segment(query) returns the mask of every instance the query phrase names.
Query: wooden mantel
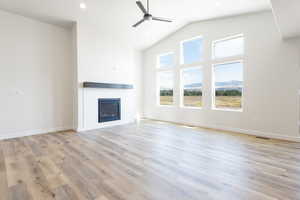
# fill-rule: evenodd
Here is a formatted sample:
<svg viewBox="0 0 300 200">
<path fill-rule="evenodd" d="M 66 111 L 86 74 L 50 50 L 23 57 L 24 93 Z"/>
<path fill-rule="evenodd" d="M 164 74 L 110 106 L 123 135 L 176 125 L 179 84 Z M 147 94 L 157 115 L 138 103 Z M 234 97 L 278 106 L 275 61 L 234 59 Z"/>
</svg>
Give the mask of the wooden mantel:
<svg viewBox="0 0 300 200">
<path fill-rule="evenodd" d="M 134 88 L 133 85 L 127 84 L 121 84 L 109 83 L 105 83 L 89 82 L 83 82 L 83 87 L 86 88 L 98 88 L 115 89 L 132 89 Z"/>
</svg>

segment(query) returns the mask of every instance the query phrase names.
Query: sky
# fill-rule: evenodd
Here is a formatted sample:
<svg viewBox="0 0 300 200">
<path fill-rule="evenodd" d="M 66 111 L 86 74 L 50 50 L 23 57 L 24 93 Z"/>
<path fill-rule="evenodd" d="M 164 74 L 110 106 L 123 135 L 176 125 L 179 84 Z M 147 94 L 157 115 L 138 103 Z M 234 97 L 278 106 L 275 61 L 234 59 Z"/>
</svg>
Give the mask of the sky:
<svg viewBox="0 0 300 200">
<path fill-rule="evenodd" d="M 216 65 L 215 64 L 214 71 L 215 82 L 226 82 L 234 80 L 239 81 L 243 81 L 243 64 L 238 62 L 232 63 Z M 222 41 L 215 43 L 215 57 L 219 58 L 243 54 L 244 45 L 244 41 L 243 37 L 240 37 L 229 40 Z M 193 40 L 187 41 L 183 43 L 183 54 L 184 64 L 189 64 L 197 62 L 202 60 L 203 54 L 203 38 L 199 38 Z M 198 83 L 202 83 L 203 79 L 203 73 L 201 68 L 190 68 L 183 71 L 182 75 L 183 85 L 188 85 Z M 173 88 L 173 78 L 174 74 L 171 72 L 160 72 L 159 78 L 161 87 L 164 88 Z M 170 53 L 159 57 L 159 63 L 161 68 L 171 68 L 175 66 L 175 57 L 174 53 Z"/>
<path fill-rule="evenodd" d="M 201 61 L 203 57 L 203 39 L 201 38 L 199 38 L 194 40 L 188 41 L 183 43 L 183 56 L 184 64 L 190 64 L 192 63 Z"/>
<path fill-rule="evenodd" d="M 201 68 L 189 68 L 191 69 L 187 69 L 183 70 L 182 76 L 182 80 L 184 85 L 188 85 L 198 83 L 202 83 L 203 79 L 203 73 Z"/>
<path fill-rule="evenodd" d="M 160 56 L 159 61 L 159 67 L 162 68 L 167 68 L 174 67 L 175 63 L 175 58 L 174 53 L 170 53 L 162 56 Z"/>
<path fill-rule="evenodd" d="M 239 62 L 235 62 L 237 63 L 230 63 L 226 64 L 216 65 L 214 69 L 215 78 L 215 82 L 225 82 L 235 80 L 239 81 L 243 81 L 243 64 Z"/>
<path fill-rule="evenodd" d="M 160 88 L 165 89 L 172 89 L 173 87 L 173 79 L 174 73 L 172 72 L 159 72 L 159 76 Z"/>
<path fill-rule="evenodd" d="M 239 81 L 243 81 L 243 64 L 238 62 L 236 63 L 230 63 L 226 64 L 216 65 L 214 69 L 215 82 L 226 82 L 234 80 Z M 184 85 L 188 85 L 196 83 L 202 83 L 203 79 L 203 72 L 201 68 L 191 68 L 183 71 L 182 76 L 182 80 Z M 170 89 L 173 88 L 173 78 L 174 74 L 175 73 L 167 71 L 169 72 L 160 72 L 159 75 L 159 79 L 161 88 L 166 88 Z"/>
<path fill-rule="evenodd" d="M 244 38 L 242 37 L 238 37 L 238 38 L 217 42 L 214 45 L 214 57 L 217 58 L 232 57 L 230 56 L 242 55 L 244 50 Z"/>
</svg>

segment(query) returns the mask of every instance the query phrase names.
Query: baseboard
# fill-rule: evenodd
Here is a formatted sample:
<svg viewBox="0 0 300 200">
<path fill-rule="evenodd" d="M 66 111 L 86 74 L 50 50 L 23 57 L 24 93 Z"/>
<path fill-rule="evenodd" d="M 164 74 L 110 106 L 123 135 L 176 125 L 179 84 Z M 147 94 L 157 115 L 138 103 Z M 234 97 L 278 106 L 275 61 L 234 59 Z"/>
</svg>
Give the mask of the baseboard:
<svg viewBox="0 0 300 200">
<path fill-rule="evenodd" d="M 264 137 L 273 139 L 277 139 L 290 141 L 295 142 L 300 142 L 300 137 L 284 136 L 277 134 L 264 132 L 255 130 L 251 130 L 235 128 L 224 127 L 216 126 L 214 129 L 227 131 L 244 134 L 249 135 L 257 136 L 260 137 Z M 210 128 L 209 126 L 208 128 Z"/>
<path fill-rule="evenodd" d="M 153 119 L 147 118 L 143 118 L 145 119 L 159 121 L 171 123 L 186 125 L 194 126 L 202 128 L 213 129 L 221 131 L 226 131 L 243 134 L 256 136 L 269 138 L 273 139 L 277 139 L 295 142 L 300 142 L 300 137 L 284 136 L 277 134 L 273 133 L 269 133 L 255 130 L 251 130 L 236 128 L 222 126 L 210 125 L 189 124 L 188 124 L 177 122 L 168 121 Z"/>
<path fill-rule="evenodd" d="M 9 139 L 17 138 L 22 137 L 35 135 L 46 134 L 56 132 L 64 131 L 69 130 L 73 130 L 73 127 L 71 126 L 67 126 L 65 127 L 58 127 L 54 128 L 42 129 L 29 130 L 17 132 L 12 132 L 5 134 L 0 134 L 0 140 Z"/>
<path fill-rule="evenodd" d="M 168 122 L 169 123 L 173 123 L 186 125 L 190 125 L 204 128 L 220 130 L 221 131 L 227 131 L 244 134 L 256 136 L 265 137 L 274 139 L 278 139 L 296 142 L 300 142 L 300 137 L 284 136 L 277 134 L 264 132 L 255 130 L 251 130 L 235 128 L 222 126 L 210 125 L 187 124 L 185 124 L 178 122 L 167 121 L 154 119 L 147 118 L 143 118 L 145 119 Z M 46 134 L 49 133 L 57 132 L 69 130 L 73 130 L 73 126 L 68 126 L 64 127 L 60 127 L 44 129 L 29 130 L 25 131 L 15 132 L 11 132 L 7 134 L 0 134 L 0 140 L 16 138 L 34 135 Z M 114 126 L 124 125 L 127 124 L 135 122 L 133 121 L 124 121 L 126 122 L 121 122 L 117 124 L 113 124 L 105 125 L 99 128 L 85 128 L 77 129 L 77 132 L 82 132 L 100 129 L 102 128 L 106 128 Z"/>
</svg>

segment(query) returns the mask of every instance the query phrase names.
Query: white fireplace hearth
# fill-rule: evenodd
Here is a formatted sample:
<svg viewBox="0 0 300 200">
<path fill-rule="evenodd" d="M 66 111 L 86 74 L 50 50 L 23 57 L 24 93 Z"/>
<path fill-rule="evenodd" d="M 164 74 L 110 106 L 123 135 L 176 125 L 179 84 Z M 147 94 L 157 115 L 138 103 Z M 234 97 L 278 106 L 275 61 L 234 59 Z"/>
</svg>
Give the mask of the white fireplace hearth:
<svg viewBox="0 0 300 200">
<path fill-rule="evenodd" d="M 136 121 L 137 111 L 136 103 L 134 99 L 135 94 L 134 89 L 121 89 L 109 88 L 89 87 L 85 87 L 82 91 L 82 120 L 82 124 L 78 131 L 85 131 L 103 128 L 105 127 L 125 124 L 134 122 Z M 98 107 L 99 99 L 120 99 L 120 120 L 116 120 L 104 122 L 99 122 L 99 116 Z"/>
</svg>

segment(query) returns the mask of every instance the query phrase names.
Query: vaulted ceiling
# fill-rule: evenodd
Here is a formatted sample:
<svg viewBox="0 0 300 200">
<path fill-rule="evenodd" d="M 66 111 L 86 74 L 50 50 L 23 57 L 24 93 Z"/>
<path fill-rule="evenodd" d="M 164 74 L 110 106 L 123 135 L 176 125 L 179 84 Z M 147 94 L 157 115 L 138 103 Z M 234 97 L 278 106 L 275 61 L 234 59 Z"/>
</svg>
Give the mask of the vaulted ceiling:
<svg viewBox="0 0 300 200">
<path fill-rule="evenodd" d="M 288 38 L 299 37 L 300 35 L 300 14 L 299 10 L 300 6 L 300 1 L 298 0 L 271 0 L 273 9 L 278 25 L 279 28 L 283 38 Z"/>
<path fill-rule="evenodd" d="M 101 28 L 111 30 L 123 37 L 127 37 L 133 41 L 133 45 L 138 49 L 143 49 L 148 47 L 183 26 L 191 22 L 196 21 L 220 17 L 266 10 L 270 10 L 271 6 L 269 0 L 179 0 L 150 0 L 150 8 L 153 15 L 174 19 L 174 23 L 151 22 L 147 22 L 136 28 L 131 27 L 134 23 L 141 19 L 142 13 L 137 7 L 134 0 L 0 0 L 0 9 L 4 10 L 50 23 L 56 24 L 62 26 L 70 26 L 71 22 L 78 21 L 82 19 L 88 20 L 92 23 Z M 84 11 L 79 8 L 79 4 L 83 1 L 87 4 L 87 9 Z M 146 4 L 145 0 L 141 1 Z"/>
</svg>

